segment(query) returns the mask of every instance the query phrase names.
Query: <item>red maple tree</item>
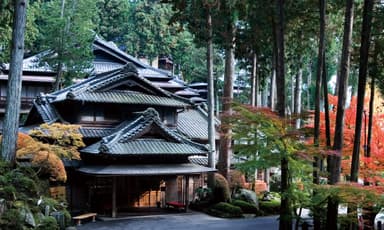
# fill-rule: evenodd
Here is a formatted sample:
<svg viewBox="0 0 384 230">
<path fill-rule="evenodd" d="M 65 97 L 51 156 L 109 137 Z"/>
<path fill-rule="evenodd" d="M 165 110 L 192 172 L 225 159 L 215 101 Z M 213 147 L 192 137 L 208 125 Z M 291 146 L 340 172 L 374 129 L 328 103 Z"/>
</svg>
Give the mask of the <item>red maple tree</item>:
<svg viewBox="0 0 384 230">
<path fill-rule="evenodd" d="M 384 114 L 378 107 L 373 114 L 371 149 L 371 156 L 367 157 L 364 155 L 365 149 L 364 149 L 367 143 L 368 121 L 363 121 L 361 138 L 362 137 L 361 143 L 359 175 L 364 181 L 376 184 L 380 184 L 384 182 Z M 355 97 L 352 98 L 348 107 L 345 111 L 344 128 L 344 143 L 342 155 L 342 175 L 349 175 L 350 173 L 353 144 L 355 133 L 355 125 L 357 102 Z M 331 140 L 333 140 L 336 117 L 337 96 L 328 95 L 330 107 L 330 118 Z M 322 111 L 320 121 L 320 145 L 325 148 L 326 144 L 325 129 L 325 115 Z M 366 98 L 366 106 L 365 111 L 369 111 L 368 104 L 369 98 Z M 368 113 L 366 113 L 363 119 L 368 119 Z"/>
</svg>

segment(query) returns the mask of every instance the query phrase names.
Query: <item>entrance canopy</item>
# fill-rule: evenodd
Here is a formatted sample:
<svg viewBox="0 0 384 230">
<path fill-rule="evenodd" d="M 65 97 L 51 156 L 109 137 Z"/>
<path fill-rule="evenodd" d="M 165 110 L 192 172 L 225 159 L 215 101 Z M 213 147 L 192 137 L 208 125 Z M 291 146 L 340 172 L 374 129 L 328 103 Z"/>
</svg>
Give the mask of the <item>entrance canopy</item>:
<svg viewBox="0 0 384 230">
<path fill-rule="evenodd" d="M 81 167 L 77 170 L 83 173 L 88 174 L 99 176 L 138 176 L 161 175 L 186 175 L 197 174 L 207 172 L 213 172 L 217 169 L 205 167 L 198 165 L 190 163 L 184 163 L 182 164 L 148 164 L 126 165 L 87 165 Z"/>
</svg>

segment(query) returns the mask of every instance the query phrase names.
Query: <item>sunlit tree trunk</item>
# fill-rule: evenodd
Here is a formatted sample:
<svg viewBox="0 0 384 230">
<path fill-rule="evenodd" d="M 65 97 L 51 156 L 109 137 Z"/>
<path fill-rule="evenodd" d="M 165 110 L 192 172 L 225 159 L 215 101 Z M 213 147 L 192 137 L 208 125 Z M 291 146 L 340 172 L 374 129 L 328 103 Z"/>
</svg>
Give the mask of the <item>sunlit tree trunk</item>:
<svg viewBox="0 0 384 230">
<path fill-rule="evenodd" d="M 257 56 L 256 52 L 253 52 L 252 57 L 252 63 L 251 82 L 251 105 L 256 107 L 260 106 L 259 89 L 260 84 L 259 82 L 259 78 L 257 74 L 258 73 L 257 68 Z"/>
<path fill-rule="evenodd" d="M 3 159 L 14 165 L 16 154 L 17 135 L 18 131 L 21 99 L 22 73 L 22 67 L 24 51 L 24 37 L 26 21 L 27 0 L 14 0 L 14 11 L 12 39 L 12 46 L 10 68 L 8 80 L 7 99 L 5 116 L 3 128 L 3 135 L 1 147 L 1 154 Z"/>
<path fill-rule="evenodd" d="M 225 52 L 225 64 L 224 89 L 222 103 L 222 114 L 225 116 L 230 116 L 232 113 L 232 108 L 231 104 L 233 99 L 233 88 L 234 70 L 235 30 L 235 26 L 233 22 L 229 22 L 227 26 L 227 38 Z M 219 160 L 218 165 L 218 170 L 222 175 L 228 179 L 230 163 L 230 159 L 232 152 L 232 131 L 225 119 L 222 119 L 221 129 L 220 148 Z"/>
<path fill-rule="evenodd" d="M 298 116 L 301 114 L 301 110 L 302 92 L 302 78 L 303 72 L 301 60 L 300 58 L 299 68 L 298 71 L 296 75 L 295 83 L 294 104 L 294 115 L 295 113 L 297 117 Z M 301 119 L 299 118 L 296 119 L 296 123 L 295 125 L 297 129 L 300 129 Z"/>
<path fill-rule="evenodd" d="M 213 35 L 212 28 L 212 24 L 211 11 L 209 6 L 207 12 L 207 28 L 208 32 L 207 43 L 207 59 L 208 81 L 208 130 L 209 146 L 210 146 L 208 158 L 208 164 L 210 168 L 215 168 L 215 157 L 216 151 L 215 139 L 216 131 L 215 133 L 214 110 L 214 106 L 215 102 L 214 91 L 213 64 L 213 46 L 212 39 Z M 210 173 L 208 177 L 208 184 L 211 189 L 214 185 L 214 174 Z"/>
</svg>

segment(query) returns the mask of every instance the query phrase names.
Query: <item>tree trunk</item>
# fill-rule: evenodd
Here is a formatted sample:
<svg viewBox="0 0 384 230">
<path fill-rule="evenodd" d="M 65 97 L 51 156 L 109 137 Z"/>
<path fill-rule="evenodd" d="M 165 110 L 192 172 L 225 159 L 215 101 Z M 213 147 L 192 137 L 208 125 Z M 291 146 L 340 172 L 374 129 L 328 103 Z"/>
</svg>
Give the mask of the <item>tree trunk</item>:
<svg viewBox="0 0 384 230">
<path fill-rule="evenodd" d="M 321 85 L 322 81 L 321 81 L 323 70 L 325 51 L 325 24 L 326 4 L 326 0 L 319 0 L 320 24 L 319 38 L 318 61 L 316 77 L 315 94 L 315 108 L 314 131 L 314 145 L 319 147 L 320 123 L 320 113 L 321 91 Z M 318 157 L 314 157 L 313 182 L 318 185 L 320 181 L 319 178 L 319 172 L 321 165 L 321 159 Z M 314 227 L 319 230 L 320 227 L 320 217 L 314 215 Z"/>
<path fill-rule="evenodd" d="M 290 92 L 291 96 L 290 107 L 289 105 L 290 109 L 290 114 L 294 114 L 295 106 L 295 99 L 296 101 L 295 94 L 295 88 L 296 86 L 295 81 L 296 75 L 291 74 L 291 80 L 290 85 L 291 85 L 290 89 L 291 88 Z"/>
<path fill-rule="evenodd" d="M 270 107 L 272 111 L 276 111 L 276 93 L 277 95 L 276 87 L 276 83 L 277 63 L 277 52 L 278 54 L 277 47 L 276 28 L 276 21 L 274 17 L 272 17 L 272 24 L 273 30 L 272 32 L 274 41 L 273 45 L 272 58 L 272 70 L 270 82 L 270 88 L 269 107 Z"/>
<path fill-rule="evenodd" d="M 301 60 L 299 64 L 299 69 L 297 75 L 296 73 L 295 88 L 294 99 L 295 97 L 294 104 L 294 113 L 296 116 L 296 125 L 295 125 L 297 129 L 299 129 L 301 125 L 301 121 L 300 117 L 297 117 L 298 116 L 300 116 L 301 112 L 301 103 L 302 95 L 301 97 L 302 91 L 302 87 L 301 89 L 302 83 L 302 76 L 303 72 Z"/>
<path fill-rule="evenodd" d="M 358 178 L 359 166 L 360 144 L 361 135 L 362 127 L 362 120 L 364 108 L 364 104 L 365 90 L 367 78 L 368 63 L 370 42 L 371 29 L 373 8 L 373 0 L 365 0 L 364 2 L 363 19 L 361 35 L 360 57 L 359 70 L 358 91 L 357 102 L 357 106 L 355 128 L 355 136 L 353 150 L 351 172 L 351 181 L 357 182 Z"/>
<path fill-rule="evenodd" d="M 3 135 L 1 147 L 1 154 L 4 160 L 14 164 L 16 155 L 17 134 L 18 134 L 19 119 L 21 99 L 22 76 L 24 48 L 24 37 L 26 21 L 27 1 L 25 0 L 14 0 L 14 11 L 12 39 L 12 43 L 11 60 L 8 81 L 7 96 L 6 109 L 3 130 Z"/>
<path fill-rule="evenodd" d="M 371 146 L 372 132 L 373 120 L 374 106 L 375 88 L 375 74 L 372 74 L 371 79 L 371 85 L 370 90 L 371 90 L 370 94 L 369 109 L 368 127 L 366 127 L 364 128 L 366 129 L 368 128 L 368 133 L 366 145 L 366 157 L 370 157 L 371 155 Z M 375 66 L 374 68 L 376 68 Z"/>
<path fill-rule="evenodd" d="M 321 85 L 323 85 L 323 89 L 325 118 L 327 138 L 331 137 L 327 135 L 330 135 L 329 122 L 328 88 L 327 81 L 327 73 L 325 63 L 325 33 L 326 21 L 327 4 L 326 0 L 319 0 L 320 20 L 319 48 L 318 58 L 317 75 L 318 79 L 316 79 L 316 95 L 321 95 Z M 323 157 L 315 157 L 314 162 L 315 169 L 313 175 L 314 179 L 313 180 L 315 184 L 320 184 L 320 179 L 319 172 L 323 171 Z M 314 229 L 317 230 L 322 229 L 321 218 L 316 212 L 313 218 Z M 320 124 L 317 124 L 317 127 L 315 124 L 315 138 L 314 142 L 315 146 L 319 146 Z M 315 112 L 315 117 L 316 115 L 320 116 L 320 98 L 316 98 L 316 109 L 319 110 Z M 320 123 L 320 117 L 314 119 Z M 316 209 L 325 209 L 320 207 L 316 207 Z M 321 80 L 321 83 L 317 82 Z M 330 147 L 329 145 L 326 146 Z M 329 138 L 327 142 L 328 143 Z"/>
<path fill-rule="evenodd" d="M 315 107 L 314 130 L 314 144 L 317 148 L 319 146 L 320 126 L 320 113 L 321 91 L 321 79 L 323 70 L 325 50 L 325 22 L 326 4 L 326 0 L 319 0 L 320 22 L 319 42 L 318 57 L 318 61 L 316 77 L 315 94 Z M 319 173 L 321 165 L 321 158 L 316 156 L 314 159 L 313 168 L 314 166 L 313 173 L 313 184 L 320 184 L 320 178 Z M 321 229 L 321 222 L 320 217 L 315 211 L 314 216 L 314 229 L 317 230 Z"/>
<path fill-rule="evenodd" d="M 325 122 L 326 134 L 326 144 L 327 148 L 330 148 L 331 147 L 331 143 L 330 124 L 329 108 L 328 91 L 327 77 L 326 64 L 326 59 L 324 54 L 323 59 L 324 59 L 323 63 L 322 80 L 323 89 L 324 103 Z"/>
<path fill-rule="evenodd" d="M 256 52 L 253 52 L 252 57 L 252 63 L 251 82 L 251 105 L 256 107 L 260 106 L 259 93 L 259 85 L 260 85 L 257 73 L 257 56 Z"/>
<path fill-rule="evenodd" d="M 354 13 L 354 0 L 347 0 L 345 14 L 343 42 L 342 55 L 341 59 L 340 70 L 338 94 L 338 101 L 336 119 L 334 142 L 333 149 L 337 151 L 339 154 L 331 156 L 329 162 L 329 181 L 328 179 L 329 184 L 333 185 L 339 182 L 341 162 L 341 156 L 343 147 L 344 129 L 344 121 L 347 87 L 348 78 L 349 74 L 350 58 L 350 46 L 352 37 L 352 33 Z M 328 200 L 327 223 L 327 229 L 337 229 L 338 202 L 330 198 Z"/>
<path fill-rule="evenodd" d="M 308 66 L 307 71 L 308 69 L 307 82 L 307 87 L 306 94 L 307 100 L 306 104 L 307 106 L 307 110 L 311 110 L 311 95 L 309 90 L 312 80 L 312 66 L 311 62 Z"/>
<path fill-rule="evenodd" d="M 233 22 L 228 23 L 227 38 L 225 54 L 225 68 L 224 85 L 224 89 L 222 103 L 222 111 L 224 118 L 222 121 L 221 127 L 220 150 L 218 168 L 218 170 L 222 175 L 228 179 L 230 163 L 230 159 L 232 150 L 232 143 L 231 145 L 232 137 L 232 131 L 225 117 L 232 115 L 232 108 L 231 104 L 233 99 L 234 60 L 235 29 Z"/>
<path fill-rule="evenodd" d="M 315 97 L 315 109 L 314 130 L 314 142 L 315 146 L 319 146 L 320 124 L 320 111 L 321 91 L 321 80 L 323 68 L 323 64 L 325 52 L 325 44 L 324 46 L 325 41 L 324 37 L 325 31 L 325 15 L 326 7 L 325 9 L 326 4 L 325 0 L 319 0 L 320 16 L 320 27 L 319 40 L 318 59 L 317 72 L 316 76 Z"/>
<path fill-rule="evenodd" d="M 276 81 L 277 95 L 277 99 L 276 108 L 277 112 L 282 119 L 285 117 L 285 79 L 284 56 L 284 0 L 276 0 L 275 3 L 277 24 L 276 22 L 275 31 L 277 56 Z M 290 200 L 288 196 L 283 195 L 281 200 L 280 213 L 279 230 L 292 229 L 292 218 L 290 204 Z M 282 152 L 281 163 L 281 194 L 288 194 L 290 185 L 289 180 L 289 176 L 288 157 Z"/>
<path fill-rule="evenodd" d="M 215 134 L 214 109 L 214 99 L 215 101 L 214 94 L 214 90 L 213 67 L 213 49 L 212 38 L 213 34 L 212 29 L 212 21 L 210 9 L 208 6 L 207 13 L 207 28 L 208 32 L 207 45 L 207 60 L 208 82 L 208 130 L 209 146 L 210 146 L 208 158 L 208 166 L 211 168 L 215 168 L 215 155 L 216 151 L 215 140 Z M 214 173 L 209 173 L 208 178 L 208 186 L 213 189 L 214 186 Z"/>
<path fill-rule="evenodd" d="M 372 131 L 373 121 L 374 105 L 375 89 L 375 85 L 376 77 L 378 73 L 378 65 L 377 60 L 379 53 L 377 49 L 378 45 L 376 40 L 375 45 L 374 56 L 372 72 L 371 77 L 371 84 L 370 88 L 371 92 L 370 93 L 369 112 L 368 134 L 366 146 L 367 148 L 366 157 L 370 157 L 371 155 L 371 147 Z"/>
<path fill-rule="evenodd" d="M 277 17 L 278 21 L 276 24 L 276 48 L 277 52 L 276 73 L 276 83 L 277 97 L 276 110 L 281 117 L 285 117 L 285 78 L 284 55 L 284 0 L 276 0 L 276 5 Z"/>
</svg>

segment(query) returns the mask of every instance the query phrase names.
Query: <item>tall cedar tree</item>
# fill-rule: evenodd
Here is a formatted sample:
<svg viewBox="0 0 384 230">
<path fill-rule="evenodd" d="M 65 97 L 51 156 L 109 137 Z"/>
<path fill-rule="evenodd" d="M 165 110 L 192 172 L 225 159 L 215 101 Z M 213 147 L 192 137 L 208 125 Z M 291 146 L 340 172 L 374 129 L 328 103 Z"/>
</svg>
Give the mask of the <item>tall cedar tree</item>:
<svg viewBox="0 0 384 230">
<path fill-rule="evenodd" d="M 7 98 L 5 118 L 3 128 L 3 136 L 1 146 L 1 152 L 3 159 L 13 164 L 14 164 L 16 152 L 17 135 L 19 123 L 19 117 L 21 100 L 21 91 L 22 81 L 21 77 L 22 73 L 22 66 L 24 51 L 24 37 L 26 21 L 27 0 L 15 0 L 14 5 L 15 11 L 13 20 L 12 37 L 12 45 L 10 69 L 8 81 Z"/>
<path fill-rule="evenodd" d="M 222 103 L 222 114 L 225 116 L 230 116 L 232 112 L 231 104 L 233 99 L 233 91 L 234 69 L 234 64 L 235 33 L 236 29 L 235 24 L 235 14 L 234 10 L 230 6 L 226 6 L 226 10 L 230 15 L 229 19 L 226 20 L 225 29 L 225 42 L 224 46 L 225 50 L 225 66 L 224 85 Z M 229 173 L 230 162 L 230 158 L 232 151 L 232 131 L 228 123 L 224 119 L 221 126 L 220 149 L 218 167 L 219 172 L 228 179 Z"/>
<path fill-rule="evenodd" d="M 51 68 L 57 72 L 56 80 L 53 89 L 57 90 L 66 85 L 71 84 L 74 78 L 80 78 L 86 75 L 83 71 L 90 70 L 92 62 L 92 44 L 94 37 L 94 23 L 96 16 L 96 3 L 92 0 L 55 0 L 43 3 L 40 16 L 39 23 L 41 33 L 38 41 L 41 45 L 40 49 L 49 51 L 47 55 L 41 60 L 41 64 L 48 63 Z"/>
<path fill-rule="evenodd" d="M 275 34 L 277 54 L 276 77 L 277 99 L 276 109 L 278 114 L 281 118 L 285 118 L 285 79 L 284 56 L 284 0 L 275 0 L 276 14 L 275 12 L 276 18 L 275 20 L 276 24 L 275 29 L 276 36 Z M 290 203 L 290 199 L 287 195 L 290 186 L 289 179 L 288 156 L 281 156 L 281 191 L 282 195 L 280 211 L 280 216 L 279 229 L 282 230 L 287 229 L 291 229 L 292 223 Z"/>
<path fill-rule="evenodd" d="M 207 21 L 207 43 L 206 41 L 207 49 L 207 70 L 208 74 L 207 78 L 208 82 L 208 131 L 209 147 L 208 164 L 210 168 L 215 168 L 216 142 L 215 144 L 216 138 L 215 120 L 214 115 L 214 87 L 213 64 L 213 30 L 212 26 L 211 5 L 206 3 Z M 214 188 L 214 174 L 210 172 L 209 177 L 208 184 L 210 188 Z"/>
<path fill-rule="evenodd" d="M 358 178 L 359 166 L 360 144 L 362 125 L 362 121 L 364 106 L 364 102 L 366 83 L 367 79 L 368 63 L 371 31 L 372 17 L 374 1 L 372 0 L 365 0 L 364 3 L 363 17 L 363 21 L 361 35 L 360 58 L 359 70 L 358 91 L 357 105 L 356 118 L 355 135 L 353 151 L 352 159 L 351 172 L 351 181 L 357 182 Z M 366 148 L 366 146 L 363 147 Z"/>
<path fill-rule="evenodd" d="M 340 66 L 340 74 L 338 78 L 339 83 L 337 113 L 335 129 L 335 134 L 334 138 L 333 149 L 339 153 L 336 155 L 330 156 L 329 165 L 328 163 L 329 178 L 328 183 L 332 185 L 336 184 L 339 180 L 340 174 L 341 157 L 343 150 L 344 122 L 345 107 L 346 99 L 347 85 L 349 73 L 350 63 L 350 48 L 352 36 L 353 27 L 354 11 L 354 0 L 347 0 L 346 4 L 344 24 L 343 46 L 342 50 L 342 54 Z M 336 199 L 329 198 L 328 202 L 327 219 L 327 229 L 337 229 L 338 209 L 338 203 Z"/>
<path fill-rule="evenodd" d="M 315 103 L 314 138 L 314 145 L 317 146 L 319 145 L 320 125 L 320 118 L 321 84 L 322 83 L 321 79 L 323 76 L 325 62 L 325 24 L 326 4 L 326 0 L 319 0 L 320 23 L 319 38 L 318 61 L 316 80 L 315 99 Z M 320 163 L 321 159 L 316 156 L 314 159 L 313 181 L 315 184 L 319 184 L 319 177 Z M 316 230 L 320 228 L 320 217 L 314 214 L 314 226 Z M 325 83 L 324 88 L 328 87 Z M 327 95 L 325 93 L 325 98 Z"/>
</svg>

